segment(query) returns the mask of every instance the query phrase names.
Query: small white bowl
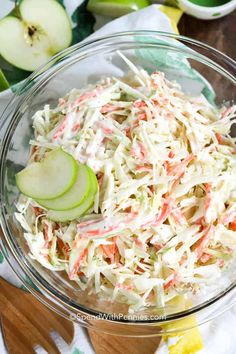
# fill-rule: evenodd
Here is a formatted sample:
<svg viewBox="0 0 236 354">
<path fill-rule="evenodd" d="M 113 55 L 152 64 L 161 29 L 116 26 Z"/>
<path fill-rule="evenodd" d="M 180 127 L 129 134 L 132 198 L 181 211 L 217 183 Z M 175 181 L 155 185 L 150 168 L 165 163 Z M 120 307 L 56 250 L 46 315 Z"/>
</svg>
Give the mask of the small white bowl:
<svg viewBox="0 0 236 354">
<path fill-rule="evenodd" d="M 186 13 L 190 15 L 200 19 L 211 20 L 222 17 L 228 14 L 234 10 L 236 9 L 236 0 L 232 0 L 222 5 L 213 7 L 209 7 L 198 5 L 195 4 L 187 0 L 178 0 L 178 6 Z"/>
</svg>

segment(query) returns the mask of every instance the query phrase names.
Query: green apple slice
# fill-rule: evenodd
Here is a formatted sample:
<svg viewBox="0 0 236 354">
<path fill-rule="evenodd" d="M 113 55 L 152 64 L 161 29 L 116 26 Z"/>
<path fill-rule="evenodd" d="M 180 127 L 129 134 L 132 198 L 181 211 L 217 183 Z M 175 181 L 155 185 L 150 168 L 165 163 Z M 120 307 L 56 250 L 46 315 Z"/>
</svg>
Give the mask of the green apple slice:
<svg viewBox="0 0 236 354">
<path fill-rule="evenodd" d="M 21 0 L 19 8 L 19 14 L 20 18 L 10 15 L 4 18 L 0 22 L 0 53 L 4 59 L 16 67 L 29 71 L 33 71 L 48 60 L 51 56 L 69 46 L 72 39 L 72 32 L 70 22 L 64 8 L 55 0 Z"/>
<path fill-rule="evenodd" d="M 71 221 L 77 219 L 81 216 L 89 209 L 90 209 L 94 202 L 95 197 L 98 189 L 98 185 L 96 176 L 92 170 L 88 168 L 91 180 L 91 188 L 90 192 L 88 196 L 83 203 L 82 203 L 77 207 L 72 209 L 61 211 L 49 210 L 48 213 L 48 218 L 54 221 L 59 222 L 64 222 Z"/>
<path fill-rule="evenodd" d="M 46 200 L 36 200 L 39 204 L 48 209 L 59 210 L 65 210 L 74 208 L 81 204 L 85 200 L 89 193 L 91 188 L 91 178 L 88 169 L 85 165 L 78 165 L 77 179 L 71 188 L 64 194 L 58 198 Z"/>
<path fill-rule="evenodd" d="M 143 8 L 150 5 L 150 2 L 147 0 L 89 0 L 87 7 L 88 10 L 94 13 L 105 16 L 114 17 L 118 17 L 126 14 Z"/>
<path fill-rule="evenodd" d="M 34 199 L 51 199 L 59 197 L 68 191 L 76 181 L 78 168 L 76 160 L 69 154 L 65 152 L 60 148 L 49 152 L 41 162 L 34 162 L 16 174 L 16 182 L 19 189 L 22 193 Z"/>
</svg>

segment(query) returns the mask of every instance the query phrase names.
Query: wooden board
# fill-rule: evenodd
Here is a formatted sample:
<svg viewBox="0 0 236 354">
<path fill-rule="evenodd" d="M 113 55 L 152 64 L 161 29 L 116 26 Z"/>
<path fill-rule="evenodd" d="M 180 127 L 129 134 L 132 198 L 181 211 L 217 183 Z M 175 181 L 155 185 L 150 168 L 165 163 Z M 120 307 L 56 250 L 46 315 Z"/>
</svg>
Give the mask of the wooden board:
<svg viewBox="0 0 236 354">
<path fill-rule="evenodd" d="M 181 34 L 208 44 L 219 50 L 236 60 L 236 47 L 235 43 L 236 27 L 236 10 L 234 12 L 222 18 L 207 21 L 194 18 L 185 14 L 183 15 L 181 19 L 178 27 Z"/>
<path fill-rule="evenodd" d="M 72 342 L 74 334 L 74 328 L 73 323 L 65 319 L 51 311 L 28 292 L 15 287 L 0 277 L 0 324 L 3 334 L 4 341 L 9 354 L 31 354 L 35 353 L 33 348 L 38 345 L 42 347 L 51 354 L 59 354 L 59 350 L 57 348 L 50 335 L 50 331 L 55 331 L 69 344 Z"/>
<path fill-rule="evenodd" d="M 94 347 L 97 354 L 154 354 L 158 347 L 161 339 L 161 337 L 139 338 L 134 338 L 115 336 L 97 332 L 95 331 L 89 330 L 90 339 Z"/>
</svg>

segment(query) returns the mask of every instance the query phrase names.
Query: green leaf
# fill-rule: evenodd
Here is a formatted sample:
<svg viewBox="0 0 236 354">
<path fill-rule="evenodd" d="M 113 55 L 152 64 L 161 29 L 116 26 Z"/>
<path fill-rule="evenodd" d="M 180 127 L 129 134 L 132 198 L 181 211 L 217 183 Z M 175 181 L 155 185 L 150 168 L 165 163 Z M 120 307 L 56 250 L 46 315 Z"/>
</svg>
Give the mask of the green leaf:
<svg viewBox="0 0 236 354">
<path fill-rule="evenodd" d="M 76 348 L 74 349 L 72 354 L 85 354 L 83 351 L 79 350 L 79 348 Z"/>
<path fill-rule="evenodd" d="M 15 17 L 19 19 L 22 19 L 21 16 L 19 8 L 19 6 L 20 0 L 17 5 L 17 2 L 15 2 L 15 7 L 13 9 L 7 16 L 10 16 Z"/>
<path fill-rule="evenodd" d="M 31 280 L 27 275 L 26 278 L 25 277 L 27 283 L 37 291 L 40 292 L 40 291 L 37 287 Z M 22 290 L 27 291 L 28 291 L 26 287 L 23 285 L 21 287 Z"/>
<path fill-rule="evenodd" d="M 57 0 L 57 2 L 61 4 L 64 9 L 65 9 L 64 1 L 62 0 Z"/>
<path fill-rule="evenodd" d="M 73 28 L 73 39 L 72 44 L 75 44 L 79 42 L 84 39 L 92 33 L 93 33 L 93 28 L 95 21 L 95 19 L 93 15 L 86 9 L 87 3 L 89 1 L 85 1 L 73 12 L 72 17 L 73 22 L 77 24 L 75 28 Z"/>
<path fill-rule="evenodd" d="M 6 79 L 10 85 L 13 85 L 23 80 L 28 76 L 30 75 L 30 72 L 23 70 L 17 68 L 6 61 L 0 56 L 0 69 L 3 73 Z"/>
<path fill-rule="evenodd" d="M 169 80 L 177 80 L 183 87 L 189 89 L 194 87 L 198 89 L 207 99 L 211 104 L 215 104 L 214 101 L 215 97 L 215 93 L 213 89 L 207 80 L 196 70 L 192 68 L 187 58 L 193 59 L 190 54 L 186 55 L 180 51 L 174 51 L 169 48 L 169 42 L 165 40 L 161 39 L 156 39 L 156 43 L 160 44 L 160 47 L 156 49 L 143 48 L 137 50 L 138 57 L 141 59 L 146 70 L 151 73 L 152 71 L 157 69 L 164 72 Z M 144 40 L 148 43 L 154 39 L 145 38 L 142 40 Z M 194 55 L 194 51 L 192 51 L 192 55 Z M 180 45 L 180 50 L 183 46 Z"/>
<path fill-rule="evenodd" d="M 10 86 L 4 74 L 0 68 L 0 92 L 5 90 L 9 88 Z"/>
<path fill-rule="evenodd" d="M 0 264 L 3 263 L 4 259 L 4 258 L 1 252 L 0 253 Z"/>
</svg>

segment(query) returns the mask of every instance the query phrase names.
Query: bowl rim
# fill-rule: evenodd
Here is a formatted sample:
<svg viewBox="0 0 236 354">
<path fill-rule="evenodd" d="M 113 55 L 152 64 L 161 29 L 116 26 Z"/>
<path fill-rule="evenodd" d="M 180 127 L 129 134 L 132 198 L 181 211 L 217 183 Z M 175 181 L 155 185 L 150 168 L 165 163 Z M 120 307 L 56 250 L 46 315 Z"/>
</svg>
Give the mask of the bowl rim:
<svg viewBox="0 0 236 354">
<path fill-rule="evenodd" d="M 1 183 L 0 197 L 1 199 L 0 221 L 4 236 L 4 240 L 11 252 L 19 267 L 31 279 L 42 288 L 44 292 L 48 294 L 51 302 L 52 295 L 54 300 L 60 301 L 64 306 L 71 307 L 75 310 L 84 314 L 93 316 L 106 315 L 106 319 L 114 323 L 133 324 L 144 324 L 163 323 L 174 320 L 177 320 L 196 313 L 212 305 L 224 297 L 236 288 L 236 281 L 216 295 L 200 304 L 189 309 L 168 315 L 160 320 L 145 320 L 111 319 L 113 315 L 91 309 L 77 303 L 66 296 L 56 291 L 55 287 L 51 286 L 47 281 L 43 279 L 37 271 L 27 264 L 26 260 L 22 260 L 16 252 L 15 246 L 8 236 L 11 235 L 4 210 L 4 206 L 2 202 L 3 190 L 3 183 Z M 14 96 L 8 104 L 0 118 L 0 126 L 5 134 L 2 140 L 0 152 L 1 160 L 0 173 L 1 181 L 4 180 L 4 166 L 5 161 L 4 156 L 7 152 L 9 143 L 8 136 L 12 131 L 14 120 L 7 122 L 7 118 L 9 109 L 16 113 L 23 103 L 26 97 L 15 106 L 14 105 L 17 100 L 17 95 L 21 94 L 24 89 L 36 78 L 46 71 L 63 56 L 69 55 L 75 51 L 94 45 L 105 42 L 114 38 L 119 38 L 131 36 L 151 36 L 178 40 L 199 46 L 219 56 L 234 70 L 236 69 L 236 63 L 233 59 L 208 45 L 184 36 L 166 32 L 142 30 L 143 31 L 132 31 L 118 32 L 107 36 L 97 37 L 84 41 L 66 49 L 53 57 L 45 64 L 43 65 L 26 79 L 20 89 L 16 91 Z M 236 85 L 236 77 L 229 72 L 224 68 L 217 64 L 218 70 L 231 81 Z M 215 62 L 208 58 L 201 54 L 197 53 L 196 57 L 204 57 L 206 62 Z M 24 284 L 35 296 L 35 293 L 32 288 L 25 280 Z M 9 261 L 6 252 L 2 246 L 4 256 L 13 269 L 13 266 Z M 180 50 L 180 47 L 174 46 L 174 42 L 170 45 Z M 32 92 L 30 87 L 29 94 Z M 187 48 L 189 52 L 192 49 Z M 17 274 L 15 269 L 12 270 Z M 57 63 L 54 68 L 58 65 Z"/>
<path fill-rule="evenodd" d="M 191 0 L 181 0 L 181 2 L 185 5 L 186 5 L 193 10 L 200 11 L 205 14 L 206 14 L 219 11 L 224 12 L 230 9 L 232 12 L 234 8 L 235 5 L 236 7 L 236 0 L 230 0 L 225 3 L 221 5 L 215 6 L 207 6 L 199 5 L 195 3 L 191 2 Z"/>
</svg>

